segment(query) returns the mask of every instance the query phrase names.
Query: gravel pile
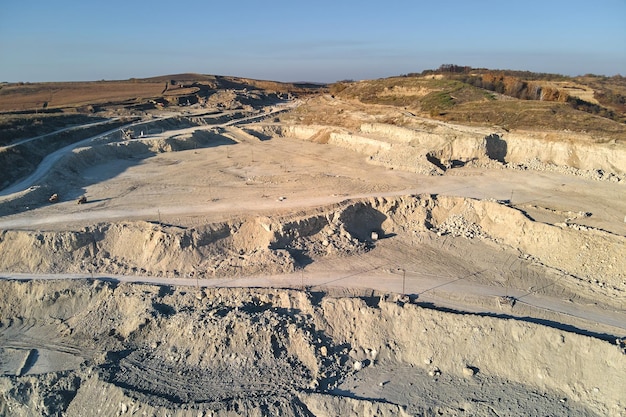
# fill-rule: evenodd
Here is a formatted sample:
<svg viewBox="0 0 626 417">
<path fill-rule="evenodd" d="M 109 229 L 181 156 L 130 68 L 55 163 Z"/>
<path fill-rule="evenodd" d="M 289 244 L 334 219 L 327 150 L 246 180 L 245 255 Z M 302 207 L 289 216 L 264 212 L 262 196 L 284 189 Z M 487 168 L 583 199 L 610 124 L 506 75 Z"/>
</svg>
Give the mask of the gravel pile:
<svg viewBox="0 0 626 417">
<path fill-rule="evenodd" d="M 469 239 L 480 238 L 484 239 L 489 237 L 482 229 L 480 226 L 467 220 L 463 215 L 455 214 L 448 217 L 445 222 L 441 224 L 435 230 L 438 236 L 450 235 L 458 237 L 463 237 Z"/>
</svg>

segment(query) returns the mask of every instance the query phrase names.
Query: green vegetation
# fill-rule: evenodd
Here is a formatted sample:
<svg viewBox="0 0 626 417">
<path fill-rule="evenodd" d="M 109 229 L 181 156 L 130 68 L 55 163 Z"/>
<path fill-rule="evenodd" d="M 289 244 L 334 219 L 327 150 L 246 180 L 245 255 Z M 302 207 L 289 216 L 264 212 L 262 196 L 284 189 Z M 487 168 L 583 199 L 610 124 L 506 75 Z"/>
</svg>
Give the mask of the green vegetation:
<svg viewBox="0 0 626 417">
<path fill-rule="evenodd" d="M 590 134 L 598 141 L 615 139 L 622 142 L 626 136 L 626 125 L 598 116 L 572 108 L 568 103 L 561 103 L 534 101 L 510 100 L 503 101 L 499 100 L 468 103 L 456 106 L 445 114 L 442 118 L 447 121 L 469 124 L 500 126 L 506 129 L 545 130 L 557 130 L 577 132 L 582 132 Z"/>
<path fill-rule="evenodd" d="M 456 80 L 438 79 L 429 79 L 413 77 L 395 77 L 349 84 L 344 82 L 336 83 L 330 86 L 330 93 L 348 98 L 357 99 L 366 104 L 375 104 L 390 105 L 409 108 L 435 114 L 441 113 L 457 104 L 471 101 L 489 99 L 491 95 L 487 95 L 482 91 L 467 84 Z"/>
<path fill-rule="evenodd" d="M 443 65 L 436 70 L 427 70 L 419 74 L 409 74 L 408 77 L 429 77 L 438 76 L 450 80 L 457 80 L 475 87 L 523 100 L 553 101 L 567 103 L 574 109 L 585 112 L 619 122 L 626 123 L 626 78 L 620 75 L 609 77 L 590 74 L 580 77 L 569 77 L 558 74 L 549 74 L 524 71 L 477 69 L 466 66 L 450 65 Z M 585 88 L 593 90 L 593 98 L 582 98 L 570 95 L 565 87 L 560 87 L 559 83 L 563 84 L 572 82 L 569 88 L 584 90 Z"/>
<path fill-rule="evenodd" d="M 460 74 L 470 74 L 474 75 L 491 74 L 495 73 L 510 77 L 515 77 L 520 79 L 529 80 L 556 81 L 566 81 L 571 78 L 560 74 L 538 73 L 529 71 L 507 70 L 493 70 L 485 68 L 473 68 L 469 66 L 460 66 L 452 64 L 445 64 L 434 70 L 426 70 L 418 74 L 409 74 L 409 76 L 449 75 Z"/>
<path fill-rule="evenodd" d="M 442 114 L 444 110 L 452 108 L 454 105 L 454 100 L 452 97 L 450 92 L 446 91 L 439 91 L 430 93 L 422 99 L 421 103 L 423 110 L 427 111 L 433 116 L 438 114 Z"/>
<path fill-rule="evenodd" d="M 426 113 L 432 116 L 442 115 L 447 111 L 460 104 L 471 102 L 487 100 L 494 100 L 493 94 L 458 80 L 415 77 L 395 77 L 350 84 L 342 82 L 330 85 L 330 92 L 347 98 L 358 99 L 365 104 L 375 104 L 390 105 L 409 108 Z"/>
</svg>

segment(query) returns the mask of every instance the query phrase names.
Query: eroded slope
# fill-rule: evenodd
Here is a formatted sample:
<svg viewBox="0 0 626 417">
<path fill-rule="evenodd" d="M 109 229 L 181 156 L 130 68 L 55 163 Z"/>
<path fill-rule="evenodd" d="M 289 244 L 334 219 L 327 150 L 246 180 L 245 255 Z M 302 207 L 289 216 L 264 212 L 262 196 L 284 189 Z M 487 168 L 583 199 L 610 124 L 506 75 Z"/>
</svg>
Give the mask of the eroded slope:
<svg viewBox="0 0 626 417">
<path fill-rule="evenodd" d="M 1 338 L 3 355 L 1 384 L 6 388 L 0 398 L 0 409 L 13 415 L 45 414 L 50 415 L 131 415 L 135 413 L 193 415 L 200 413 L 262 415 L 333 415 L 338 414 L 379 415 L 449 415 L 534 414 L 539 409 L 552 415 L 619 415 L 625 408 L 621 394 L 626 356 L 615 346 L 604 341 L 518 321 L 441 312 L 423 308 L 406 300 L 371 293 L 365 297 L 281 290 L 245 289 L 182 289 L 92 281 L 2 282 Z M 375 398 L 364 398 L 340 385 L 345 380 L 361 380 L 362 385 L 393 387 L 388 372 L 396 368 L 408 370 L 392 374 L 392 381 L 406 385 L 407 392 L 379 390 Z M 420 378 L 429 378 L 428 385 L 457 393 L 445 401 L 419 400 Z M 488 396 L 499 390 L 503 403 L 485 403 L 473 397 L 471 386 Z M 8 357 L 24 350 L 31 352 L 27 363 L 16 368 Z M 65 352 L 73 361 L 55 362 L 45 352 Z M 465 386 L 466 396 L 459 398 L 455 386 Z"/>
</svg>

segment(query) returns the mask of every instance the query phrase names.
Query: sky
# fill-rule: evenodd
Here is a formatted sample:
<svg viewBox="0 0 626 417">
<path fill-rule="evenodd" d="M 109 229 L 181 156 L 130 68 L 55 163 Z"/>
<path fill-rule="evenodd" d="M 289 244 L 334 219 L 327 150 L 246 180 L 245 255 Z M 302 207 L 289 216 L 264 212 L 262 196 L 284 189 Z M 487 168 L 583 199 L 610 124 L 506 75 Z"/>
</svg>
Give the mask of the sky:
<svg viewBox="0 0 626 417">
<path fill-rule="evenodd" d="M 626 76 L 626 0 L 538 0 L 411 1 L 241 0 L 237 1 L 191 0 L 185 1 L 103 0 L 1 0 L 0 5 L 0 82 L 72 81 L 129 79 L 189 72 L 285 81 L 330 82 L 347 79 L 373 79 L 437 68 L 442 64 L 580 75 L 589 73 Z"/>
</svg>

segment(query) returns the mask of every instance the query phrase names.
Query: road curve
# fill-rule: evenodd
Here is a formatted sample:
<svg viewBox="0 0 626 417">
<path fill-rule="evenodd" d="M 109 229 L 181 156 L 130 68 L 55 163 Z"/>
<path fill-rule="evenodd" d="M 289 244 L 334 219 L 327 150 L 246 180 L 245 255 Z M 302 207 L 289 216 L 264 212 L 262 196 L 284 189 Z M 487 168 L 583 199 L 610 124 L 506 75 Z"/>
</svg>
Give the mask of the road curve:
<svg viewBox="0 0 626 417">
<path fill-rule="evenodd" d="M 166 116 L 155 119 L 145 120 L 130 123 L 110 130 L 94 136 L 89 137 L 64 147 L 46 156 L 31 175 L 24 179 L 0 191 L 0 197 L 6 197 L 23 191 L 27 189 L 43 178 L 60 159 L 74 149 L 85 145 L 93 141 L 111 134 L 117 131 L 122 131 L 129 128 L 138 126 L 142 124 L 154 122 L 156 120 L 166 120 L 178 116 Z M 182 129 L 179 131 L 190 131 L 223 127 L 246 123 L 250 123 L 291 109 L 301 104 L 298 100 L 283 106 L 275 108 L 271 111 L 263 113 L 230 120 L 224 123 L 208 126 L 199 126 L 191 128 Z M 25 139 L 19 142 L 24 143 L 64 131 L 74 129 L 85 127 L 89 127 L 101 123 L 99 122 L 62 129 L 58 131 L 32 138 Z M 152 138 L 150 137 L 135 139 L 138 140 L 148 140 Z M 159 138 L 162 136 L 156 136 L 151 139 Z M 16 146 L 18 143 L 9 146 L 7 147 Z M 173 132 L 179 132 L 178 129 Z"/>
<path fill-rule="evenodd" d="M 65 155 L 69 153 L 74 149 L 83 145 L 121 130 L 136 126 L 147 122 L 145 121 L 140 121 L 118 127 L 99 134 L 68 145 L 46 156 L 31 175 L 24 179 L 0 191 L 0 197 L 10 196 L 11 195 L 25 190 L 33 185 L 47 174 L 50 169 Z"/>
<path fill-rule="evenodd" d="M 121 118 L 115 117 L 102 121 L 90 123 L 63 128 L 52 132 L 37 136 L 29 138 L 22 139 L 8 145 L 4 146 L 0 146 L 0 151 L 24 144 L 33 141 L 39 140 L 45 137 L 54 135 L 68 131 L 75 130 L 107 124 L 117 121 Z"/>
</svg>

